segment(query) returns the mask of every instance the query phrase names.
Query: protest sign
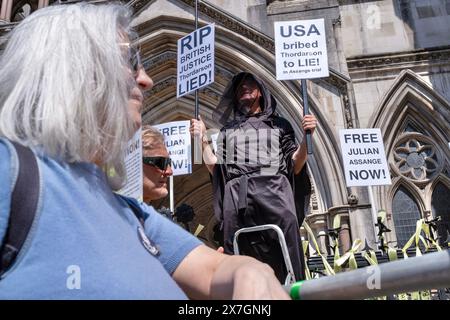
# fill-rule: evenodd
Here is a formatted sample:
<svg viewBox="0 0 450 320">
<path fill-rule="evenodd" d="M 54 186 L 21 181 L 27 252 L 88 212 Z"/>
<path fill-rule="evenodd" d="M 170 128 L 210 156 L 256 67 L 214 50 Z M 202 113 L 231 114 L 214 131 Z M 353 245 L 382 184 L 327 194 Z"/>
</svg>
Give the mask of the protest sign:
<svg viewBox="0 0 450 320">
<path fill-rule="evenodd" d="M 174 176 L 192 173 L 191 148 L 191 138 L 189 130 L 190 124 L 190 120 L 185 121 L 175 121 L 157 125 L 153 125 L 163 134 L 165 140 L 165 144 L 172 162 L 172 168 Z"/>
<path fill-rule="evenodd" d="M 339 131 L 346 181 L 348 187 L 355 186 L 388 185 L 391 184 L 390 176 L 380 129 L 343 129 Z"/>
<path fill-rule="evenodd" d="M 206 86 L 214 81 L 214 48 L 215 26 L 216 25 L 212 24 L 196 30 L 190 34 L 178 40 L 177 69 L 177 98 L 181 97 L 191 92 Z"/>
<path fill-rule="evenodd" d="M 130 197 L 135 198 L 142 201 L 143 197 L 143 176 L 142 153 L 142 129 L 140 128 L 128 143 L 125 156 L 125 162 L 127 178 L 125 186 L 117 192 L 123 195 Z"/>
<path fill-rule="evenodd" d="M 275 46 L 276 68 L 276 80 L 308 79 L 325 77 L 329 76 L 327 51 L 324 19 L 313 19 L 315 20 L 292 21 L 274 22 Z"/>
</svg>

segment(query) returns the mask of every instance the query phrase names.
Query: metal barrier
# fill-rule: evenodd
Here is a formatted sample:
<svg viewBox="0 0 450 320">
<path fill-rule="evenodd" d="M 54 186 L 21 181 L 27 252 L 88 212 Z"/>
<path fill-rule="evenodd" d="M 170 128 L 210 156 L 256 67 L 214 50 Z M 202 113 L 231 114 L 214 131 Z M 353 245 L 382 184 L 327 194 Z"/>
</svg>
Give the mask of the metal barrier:
<svg viewBox="0 0 450 320">
<path fill-rule="evenodd" d="M 307 263 L 308 267 L 311 272 L 322 273 L 321 270 L 325 270 L 323 263 L 322 257 L 318 256 L 307 257 Z M 361 251 L 354 254 L 358 268 L 370 266 L 370 264 Z M 389 258 L 388 253 L 378 250 L 374 251 L 378 264 L 387 263 L 390 261 Z M 407 249 L 406 252 L 409 257 L 414 257 L 416 254 L 416 248 L 415 247 Z M 327 261 L 332 267 L 334 263 L 335 256 L 332 254 L 325 257 Z M 399 259 L 403 259 L 403 251 L 400 249 L 396 249 L 396 257 Z M 429 248 L 428 250 L 422 253 L 425 255 L 437 251 L 437 248 Z"/>
<path fill-rule="evenodd" d="M 242 228 L 237 231 L 234 236 L 233 243 L 234 254 L 239 255 L 238 239 L 239 235 L 243 233 L 258 232 L 266 230 L 272 230 L 276 232 L 278 237 L 279 242 L 282 252 L 286 268 L 288 274 L 284 284 L 287 285 L 294 283 L 296 281 L 291 261 L 286 243 L 283 232 L 277 225 L 271 224 L 264 225 L 256 226 L 252 227 Z"/>
<path fill-rule="evenodd" d="M 290 286 L 285 286 L 293 299 L 306 300 L 329 300 L 352 299 L 363 299 L 383 296 L 401 293 L 443 288 L 450 288 L 450 250 L 446 250 L 438 252 L 430 253 L 423 256 L 394 261 L 351 271 L 340 273 L 336 275 L 298 282 Z"/>
</svg>

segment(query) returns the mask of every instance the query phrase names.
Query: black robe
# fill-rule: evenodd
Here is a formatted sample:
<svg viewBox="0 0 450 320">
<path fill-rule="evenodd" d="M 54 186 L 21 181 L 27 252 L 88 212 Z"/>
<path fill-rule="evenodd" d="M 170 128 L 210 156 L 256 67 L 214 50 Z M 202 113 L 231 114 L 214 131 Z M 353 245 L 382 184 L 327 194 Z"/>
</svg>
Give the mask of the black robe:
<svg viewBox="0 0 450 320">
<path fill-rule="evenodd" d="M 294 164 L 292 156 L 298 146 L 295 141 L 295 135 L 291 125 L 286 119 L 275 115 L 276 102 L 260 80 L 247 73 L 241 73 L 234 77 L 225 92 L 217 114 L 221 115 L 220 121 L 226 125 L 221 129 L 217 142 L 217 155 L 218 161 L 214 168 L 213 176 L 214 208 L 216 217 L 222 224 L 225 253 L 233 254 L 233 240 L 235 232 L 240 228 L 268 224 L 278 225 L 283 231 L 294 270 L 296 280 L 304 279 L 303 258 L 299 228 L 304 219 L 306 207 L 309 203 L 310 183 L 306 170 L 306 165 L 298 175 L 294 175 Z M 287 273 L 277 235 L 271 231 L 242 234 L 238 245 L 241 252 L 255 257 L 271 265 L 280 281 L 284 283 Z M 234 100 L 236 89 L 246 76 L 252 76 L 258 83 L 262 93 L 260 104 L 263 111 L 257 115 L 249 116 L 240 113 Z M 261 150 L 264 150 L 261 158 L 254 155 Z M 276 150 L 272 154 L 264 151 Z M 253 133 L 245 137 L 247 132 Z M 255 160 L 250 164 L 249 159 Z M 271 160 L 272 166 L 268 165 Z"/>
</svg>

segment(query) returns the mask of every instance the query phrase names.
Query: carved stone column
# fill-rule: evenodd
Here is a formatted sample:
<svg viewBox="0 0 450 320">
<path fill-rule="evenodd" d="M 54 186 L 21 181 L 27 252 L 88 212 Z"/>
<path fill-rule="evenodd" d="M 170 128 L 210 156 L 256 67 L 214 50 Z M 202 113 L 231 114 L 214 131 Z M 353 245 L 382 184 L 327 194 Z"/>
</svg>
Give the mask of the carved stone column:
<svg viewBox="0 0 450 320">
<path fill-rule="evenodd" d="M 351 238 L 350 227 L 349 214 L 349 210 L 348 206 L 338 207 L 330 208 L 329 213 L 331 224 L 337 214 L 339 215 L 341 224 L 340 223 L 339 240 L 339 250 L 341 254 L 347 252 L 351 247 L 352 242 Z M 330 229 L 334 226 L 330 225 Z"/>
<path fill-rule="evenodd" d="M 350 250 L 352 242 L 350 231 L 350 225 L 349 218 L 348 214 L 342 214 L 341 217 L 341 229 L 339 233 L 339 248 L 340 252 L 344 253 Z"/>
<path fill-rule="evenodd" d="M 9 22 L 11 18 L 11 14 L 13 2 L 13 0 L 2 0 L 1 7 L 0 16 L 0 20 L 8 21 Z"/>
<path fill-rule="evenodd" d="M 306 221 L 311 228 L 316 237 L 318 244 L 320 249 L 323 254 L 328 254 L 328 244 L 329 244 L 327 232 L 328 227 L 327 220 L 327 215 L 324 213 L 315 213 L 317 214 L 312 214 L 306 217 Z"/>
<path fill-rule="evenodd" d="M 40 9 L 48 6 L 49 2 L 49 0 L 39 0 L 38 7 L 38 9 Z"/>
</svg>

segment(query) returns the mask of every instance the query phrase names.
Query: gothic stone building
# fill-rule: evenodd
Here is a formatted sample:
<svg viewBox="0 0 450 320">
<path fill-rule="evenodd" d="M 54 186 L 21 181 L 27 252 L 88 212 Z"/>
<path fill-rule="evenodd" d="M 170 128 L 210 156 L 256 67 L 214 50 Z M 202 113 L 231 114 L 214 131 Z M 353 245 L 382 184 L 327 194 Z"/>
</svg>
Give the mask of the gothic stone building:
<svg viewBox="0 0 450 320">
<path fill-rule="evenodd" d="M 415 230 L 416 220 L 420 218 L 431 219 L 440 215 L 442 220 L 441 237 L 446 238 L 450 220 L 450 40 L 450 0 L 409 1 L 401 0 L 211 0 L 199 2 L 199 26 L 211 23 L 216 25 L 216 52 L 215 83 L 199 91 L 200 113 L 209 128 L 219 128 L 212 118 L 212 111 L 217 104 L 225 86 L 235 72 L 247 69 L 263 80 L 274 94 L 279 104 L 279 113 L 293 124 L 298 138 L 302 136 L 299 125 L 303 110 L 299 81 L 277 81 L 275 75 L 273 22 L 321 18 L 325 19 L 330 70 L 330 77 L 308 81 L 308 92 L 311 111 L 320 121 L 313 139 L 314 153 L 308 159 L 309 174 L 313 183 L 313 192 L 307 221 L 317 236 L 322 250 L 327 251 L 329 239 L 328 231 L 336 214 L 341 216 L 341 250 L 347 251 L 355 239 L 367 240 L 371 246 L 374 241 L 369 195 L 365 187 L 346 187 L 338 134 L 342 128 L 381 128 L 392 181 L 391 185 L 374 187 L 374 205 L 377 210 L 385 210 L 387 214 L 386 224 L 392 230 L 386 238 L 391 246 L 403 246 Z M 143 119 L 146 124 L 156 124 L 169 121 L 192 119 L 195 99 L 190 95 L 176 99 L 176 64 L 177 40 L 194 29 L 195 0 L 133 0 L 128 3 L 134 10 L 134 25 L 139 34 L 145 70 L 155 81 L 153 89 L 146 95 Z M 213 228 L 216 223 L 212 211 L 212 194 L 209 176 L 204 166 L 195 164 L 192 175 L 175 176 L 175 206 L 185 202 L 194 208 L 196 215 L 190 226 L 193 232 L 199 224 L 206 226 L 198 236 L 211 246 L 215 245 Z M 2 0 L 0 16 L 0 40 L 4 42 L 8 30 L 29 13 L 56 2 L 51 0 Z"/>
</svg>

